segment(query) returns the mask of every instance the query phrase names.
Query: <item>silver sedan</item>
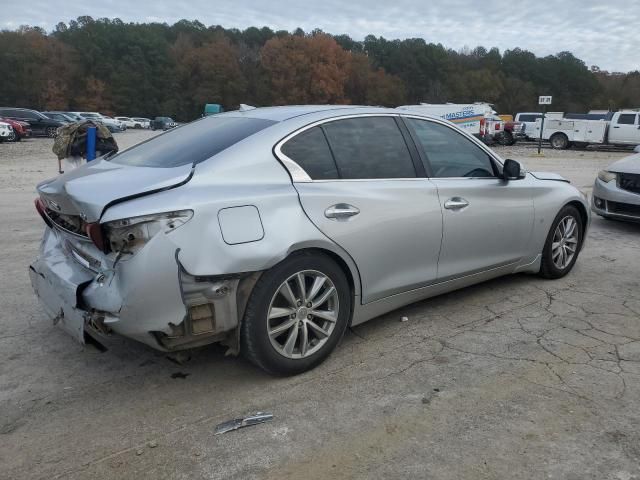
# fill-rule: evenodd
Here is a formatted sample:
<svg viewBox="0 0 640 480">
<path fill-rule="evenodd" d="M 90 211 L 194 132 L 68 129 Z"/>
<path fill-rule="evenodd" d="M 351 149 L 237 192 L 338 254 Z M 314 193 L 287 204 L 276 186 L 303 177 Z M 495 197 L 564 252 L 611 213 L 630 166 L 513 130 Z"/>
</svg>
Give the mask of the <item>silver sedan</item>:
<svg viewBox="0 0 640 480">
<path fill-rule="evenodd" d="M 31 282 L 48 315 L 81 343 L 90 337 L 104 343 L 115 333 L 168 352 L 219 342 L 273 374 L 295 374 L 309 369 L 323 361 L 337 345 L 349 325 L 356 325 L 407 304 L 503 275 L 524 271 L 553 279 L 566 275 L 576 263 L 590 220 L 588 205 L 581 193 L 556 173 L 526 172 L 517 161 L 500 159 L 491 149 L 446 121 L 392 109 L 338 106 L 294 106 L 243 110 L 204 118 L 113 155 L 108 155 L 38 186 L 36 206 L 46 225 L 40 253 L 30 268 Z"/>
<path fill-rule="evenodd" d="M 635 148 L 636 154 L 615 162 L 606 169 L 599 172 L 594 185 L 592 200 L 592 210 L 597 214 L 606 218 L 631 221 L 640 221 L 640 146 Z"/>
</svg>

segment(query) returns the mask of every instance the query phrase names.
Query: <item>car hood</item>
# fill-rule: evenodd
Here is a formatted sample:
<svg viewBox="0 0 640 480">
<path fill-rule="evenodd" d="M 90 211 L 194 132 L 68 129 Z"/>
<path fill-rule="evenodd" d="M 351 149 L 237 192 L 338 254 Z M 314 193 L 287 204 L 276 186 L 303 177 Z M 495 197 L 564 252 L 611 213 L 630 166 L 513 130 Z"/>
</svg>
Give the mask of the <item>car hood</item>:
<svg viewBox="0 0 640 480">
<path fill-rule="evenodd" d="M 191 164 L 170 168 L 135 167 L 118 164 L 99 158 L 52 180 L 45 181 L 37 186 L 37 190 L 47 208 L 69 215 L 79 215 L 87 222 L 98 221 L 106 209 L 110 206 L 123 201 L 169 189 L 183 184 L 189 181 L 192 175 L 193 169 Z"/>
<path fill-rule="evenodd" d="M 615 162 L 606 169 L 613 172 L 621 173 L 625 173 L 640 174 L 640 154 L 636 154 L 624 158 Z"/>
<path fill-rule="evenodd" d="M 570 183 L 567 179 L 556 173 L 550 172 L 528 172 L 536 178 L 540 180 L 544 180 L 561 181 L 565 182 Z"/>
</svg>

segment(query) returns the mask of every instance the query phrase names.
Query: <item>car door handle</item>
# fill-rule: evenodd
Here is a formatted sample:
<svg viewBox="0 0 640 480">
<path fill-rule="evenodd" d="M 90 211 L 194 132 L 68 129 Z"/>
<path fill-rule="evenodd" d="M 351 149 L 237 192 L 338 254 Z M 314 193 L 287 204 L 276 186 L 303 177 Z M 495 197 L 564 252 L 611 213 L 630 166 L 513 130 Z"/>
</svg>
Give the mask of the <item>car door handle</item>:
<svg viewBox="0 0 640 480">
<path fill-rule="evenodd" d="M 621 128 L 619 126 L 615 126 L 612 128 Z"/>
<path fill-rule="evenodd" d="M 325 217 L 331 219 L 339 220 L 348 218 L 356 215 L 360 213 L 360 211 L 357 207 L 344 203 L 340 203 L 329 207 L 325 211 Z"/>
<path fill-rule="evenodd" d="M 469 202 L 463 198 L 459 197 L 452 197 L 444 203 L 444 207 L 445 209 L 456 210 L 462 209 L 468 206 Z"/>
</svg>

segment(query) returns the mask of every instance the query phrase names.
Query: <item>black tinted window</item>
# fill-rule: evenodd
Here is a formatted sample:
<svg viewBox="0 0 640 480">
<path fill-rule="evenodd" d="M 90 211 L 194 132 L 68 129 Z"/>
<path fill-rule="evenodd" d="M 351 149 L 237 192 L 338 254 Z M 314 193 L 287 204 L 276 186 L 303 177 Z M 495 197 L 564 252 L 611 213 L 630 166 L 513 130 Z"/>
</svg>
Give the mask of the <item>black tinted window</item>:
<svg viewBox="0 0 640 480">
<path fill-rule="evenodd" d="M 406 178 L 417 177 L 408 148 L 400 131 L 393 117 L 361 117 L 330 122 L 323 125 L 333 152 L 341 179 Z"/>
<path fill-rule="evenodd" d="M 526 122 L 534 122 L 539 118 L 541 118 L 541 115 L 525 114 L 527 115 L 520 115 L 519 120 L 519 121 Z"/>
<path fill-rule="evenodd" d="M 494 177 L 495 175 L 489 155 L 463 135 L 449 127 L 429 121 L 407 118 L 408 121 L 424 151 L 430 164 L 433 177 Z"/>
<path fill-rule="evenodd" d="M 45 116 L 32 111 L 26 110 L 20 112 L 21 116 L 30 120 L 34 120 L 45 119 L 47 118 Z"/>
<path fill-rule="evenodd" d="M 334 179 L 339 178 L 336 166 L 324 134 L 319 127 L 314 127 L 303 132 L 286 142 L 281 148 L 282 153 L 296 162 L 300 167 L 304 169 L 311 178 L 315 180 L 320 179 Z"/>
<path fill-rule="evenodd" d="M 197 164 L 211 157 L 251 135 L 275 123 L 271 120 L 217 116 L 204 118 L 178 128 L 173 129 L 115 155 L 110 160 L 116 163 L 135 166 L 154 167 L 174 167 L 192 163 Z"/>
<path fill-rule="evenodd" d="M 620 114 L 617 124 L 627 124 L 632 125 L 636 122 L 635 121 L 636 114 Z"/>
</svg>

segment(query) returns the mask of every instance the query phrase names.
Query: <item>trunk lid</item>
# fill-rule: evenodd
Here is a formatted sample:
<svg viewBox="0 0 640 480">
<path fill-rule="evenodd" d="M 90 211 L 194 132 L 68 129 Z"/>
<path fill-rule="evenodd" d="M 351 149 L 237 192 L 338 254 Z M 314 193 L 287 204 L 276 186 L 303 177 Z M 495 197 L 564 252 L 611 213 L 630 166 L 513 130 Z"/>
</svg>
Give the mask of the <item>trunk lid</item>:
<svg viewBox="0 0 640 480">
<path fill-rule="evenodd" d="M 78 216 L 85 222 L 89 223 L 98 221 L 107 207 L 125 200 L 165 190 L 186 183 L 192 174 L 192 165 L 188 164 L 171 168 L 141 167 L 124 165 L 103 160 L 95 160 L 56 178 L 40 183 L 36 189 L 46 208 L 56 214 L 74 217 Z"/>
</svg>

